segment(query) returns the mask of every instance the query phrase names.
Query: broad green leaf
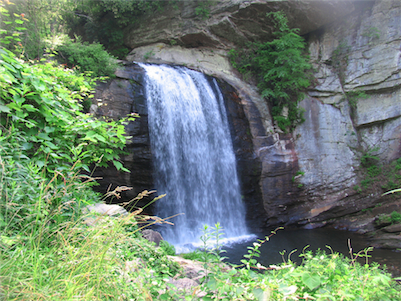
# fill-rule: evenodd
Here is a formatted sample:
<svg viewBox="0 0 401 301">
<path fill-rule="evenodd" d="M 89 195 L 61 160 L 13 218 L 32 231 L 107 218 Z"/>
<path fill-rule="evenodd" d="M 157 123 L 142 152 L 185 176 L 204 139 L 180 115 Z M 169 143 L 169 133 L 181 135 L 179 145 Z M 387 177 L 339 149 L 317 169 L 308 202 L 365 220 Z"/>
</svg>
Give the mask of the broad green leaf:
<svg viewBox="0 0 401 301">
<path fill-rule="evenodd" d="M 46 164 L 42 161 L 40 160 L 39 160 L 35 162 L 38 167 L 41 168 Z"/>
<path fill-rule="evenodd" d="M 117 170 L 121 170 L 123 168 L 123 164 L 121 162 L 113 160 L 114 161 L 112 161 L 114 165 L 117 169 Z"/>
<path fill-rule="evenodd" d="M 25 104 L 21 107 L 24 109 L 28 111 L 29 112 L 34 112 L 39 110 L 37 109 L 33 106 L 30 104 Z"/>
<path fill-rule="evenodd" d="M 268 301 L 269 299 L 268 300 L 269 296 L 269 293 L 260 288 L 254 288 L 252 292 L 257 299 L 257 300 L 262 301 Z"/>
<path fill-rule="evenodd" d="M 217 288 L 217 284 L 216 279 L 212 278 L 207 282 L 207 287 L 212 290 L 218 289 Z"/>
<path fill-rule="evenodd" d="M 305 285 L 311 290 L 313 290 L 320 286 L 321 282 L 320 278 L 316 273 L 312 274 L 308 272 L 305 272 L 302 276 L 302 280 Z"/>
<path fill-rule="evenodd" d="M 37 135 L 37 136 L 42 139 L 50 141 L 52 139 L 46 134 L 48 133 L 44 133 L 42 132 Z"/>
<path fill-rule="evenodd" d="M 11 112 L 10 108 L 4 105 L 1 105 L 0 103 L 0 112 L 10 113 Z"/>
<path fill-rule="evenodd" d="M 295 285 L 289 286 L 282 284 L 281 284 L 278 289 L 280 293 L 282 293 L 284 295 L 291 295 L 293 294 L 297 291 L 297 287 Z"/>
<path fill-rule="evenodd" d="M 16 94 L 14 95 L 13 96 L 13 100 L 20 106 L 25 100 L 24 98 Z"/>
<path fill-rule="evenodd" d="M 7 107 L 16 111 L 20 111 L 21 109 L 21 108 L 17 103 L 13 102 L 12 102 L 8 104 L 7 103 Z"/>
<path fill-rule="evenodd" d="M 132 172 L 128 169 L 124 167 L 122 167 L 121 170 L 122 171 L 129 173 L 130 173 Z"/>
<path fill-rule="evenodd" d="M 24 150 L 28 150 L 32 148 L 33 146 L 33 144 L 28 142 L 26 142 L 22 144 L 22 146 Z"/>
<path fill-rule="evenodd" d="M 6 62 L 2 61 L 1 63 L 4 67 L 13 72 L 17 72 L 17 70 L 10 64 Z"/>
</svg>

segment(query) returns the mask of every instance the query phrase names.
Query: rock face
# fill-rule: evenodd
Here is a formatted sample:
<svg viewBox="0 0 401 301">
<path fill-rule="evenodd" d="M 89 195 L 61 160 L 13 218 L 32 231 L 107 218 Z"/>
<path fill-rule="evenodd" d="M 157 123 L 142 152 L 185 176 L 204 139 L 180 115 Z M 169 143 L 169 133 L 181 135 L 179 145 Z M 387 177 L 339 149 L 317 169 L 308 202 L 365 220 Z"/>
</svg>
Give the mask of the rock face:
<svg viewBox="0 0 401 301">
<path fill-rule="evenodd" d="M 378 202 L 383 190 L 379 189 L 365 198 L 352 189 L 359 186 L 362 178 L 358 176 L 361 155 L 370 151 L 385 163 L 401 157 L 400 63 L 399 59 L 401 54 L 399 39 L 401 35 L 401 31 L 395 24 L 401 20 L 401 4 L 397 1 L 376 1 L 364 3 L 357 12 L 326 26 L 322 30 L 309 34 L 309 47 L 312 61 L 316 70 L 316 84 L 302 104 L 306 109 L 307 121 L 295 131 L 295 137 L 299 137 L 295 142 L 300 169 L 306 173 L 300 180 L 308 189 L 308 203 L 312 201 L 316 204 L 311 207 L 308 218 L 316 221 L 357 212 Z M 353 103 L 349 93 L 359 93 L 366 92 L 366 98 L 360 98 Z"/>
<path fill-rule="evenodd" d="M 150 18 L 146 16 L 136 24 L 125 29 L 125 44 L 132 49 L 161 42 L 166 44 L 179 45 L 188 48 L 196 48 L 205 47 L 215 49 L 229 49 L 237 45 L 241 45 L 249 41 L 260 41 L 268 39 L 275 30 L 271 21 L 265 14 L 274 11 L 284 11 L 288 17 L 290 26 L 300 28 L 300 33 L 304 34 L 317 29 L 355 10 L 355 4 L 351 1 L 265 1 L 222 0 L 210 2 L 207 8 L 209 17 L 202 15 L 199 11 L 202 7 L 199 1 L 177 1 L 176 6 L 166 6 L 162 12 L 157 12 Z"/>
<path fill-rule="evenodd" d="M 252 1 L 226 0 L 211 6 L 210 17 L 204 20 L 195 14 L 198 2 L 190 1 L 178 2 L 178 9 L 167 9 L 162 13 L 144 18 L 142 28 L 126 28 L 125 43 L 134 49 L 126 60 L 144 62 L 177 64 L 198 70 L 222 80 L 228 88 L 226 92 L 227 106 L 236 103 L 241 106 L 232 110 L 232 127 L 237 147 L 237 154 L 248 154 L 240 167 L 241 176 L 251 199 L 255 199 L 248 208 L 248 217 L 263 216 L 263 225 L 291 224 L 304 225 L 323 225 L 330 222 L 346 224 L 349 229 L 356 225 L 345 221 L 350 216 L 387 200 L 380 197 L 384 190 L 380 188 L 366 194 L 358 192 L 363 178 L 360 166 L 361 155 L 368 152 L 378 157 L 382 163 L 387 163 L 401 156 L 401 43 L 401 1 Z M 282 10 L 287 14 L 290 26 L 297 27 L 307 40 L 316 80 L 301 103 L 305 110 L 305 122 L 289 134 L 282 134 L 274 125 L 267 104 L 258 94 L 254 85 L 245 82 L 231 66 L 227 58 L 227 50 L 236 47 L 242 47 L 248 41 L 269 39 L 274 28 L 266 17 L 266 12 Z M 147 135 L 141 131 L 145 128 L 146 110 L 144 107 L 140 125 L 132 125 L 132 130 L 140 136 L 128 147 L 134 149 L 140 145 L 148 145 Z M 123 101 L 118 106 L 129 106 L 123 99 L 132 92 L 121 92 L 112 81 L 110 85 L 114 92 L 108 92 L 100 86 L 101 99 L 110 94 Z M 146 168 L 151 167 L 149 150 L 142 151 L 146 160 L 127 156 L 128 163 L 140 160 L 133 165 L 133 172 L 140 163 Z M 145 186 L 151 182 L 151 176 L 133 176 L 139 185 Z M 114 116 L 119 109 L 109 109 L 98 108 Z M 364 227 L 371 229 L 373 220 L 371 216 Z M 131 83 L 127 79 L 121 81 L 126 89 Z M 139 92 L 138 104 L 143 104 L 143 98 Z M 394 203 L 399 212 L 401 205 Z"/>
<path fill-rule="evenodd" d="M 106 83 L 100 83 L 97 87 L 97 91 L 90 111 L 100 117 L 104 116 L 117 119 L 126 117 L 129 113 L 137 113 L 141 116 L 126 126 L 127 134 L 131 137 L 127 143 L 126 150 L 127 154 L 121 157 L 124 164 L 132 173 L 118 172 L 112 165 L 108 168 L 95 168 L 93 176 L 103 178 L 98 181 L 100 185 L 97 189 L 103 193 L 108 189 L 114 189 L 116 185 L 121 185 L 133 187 L 133 189 L 120 193 L 123 199 L 128 200 L 137 196 L 142 191 L 151 189 L 153 186 L 151 153 L 147 121 L 147 110 L 142 83 L 144 74 L 144 70 L 135 64 L 128 64 L 116 72 L 116 78 Z M 141 204 L 142 205 L 148 201 L 146 197 Z"/>
</svg>

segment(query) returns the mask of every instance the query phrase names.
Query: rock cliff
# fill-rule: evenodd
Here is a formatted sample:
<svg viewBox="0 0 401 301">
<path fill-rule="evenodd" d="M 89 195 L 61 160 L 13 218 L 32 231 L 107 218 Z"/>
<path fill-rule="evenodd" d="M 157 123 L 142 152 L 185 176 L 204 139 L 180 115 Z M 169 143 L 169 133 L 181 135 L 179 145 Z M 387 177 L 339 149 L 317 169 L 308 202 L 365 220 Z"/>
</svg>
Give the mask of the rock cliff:
<svg viewBox="0 0 401 301">
<path fill-rule="evenodd" d="M 211 1 L 210 16 L 203 19 L 196 13 L 199 2 L 193 1 L 178 2 L 178 6 L 152 16 L 144 17 L 141 27 L 128 27 L 125 31 L 125 44 L 133 49 L 126 60 L 131 61 L 184 65 L 220 79 L 229 87 L 228 105 L 236 102 L 241 105 L 234 110 L 243 118 L 233 115 L 233 124 L 249 127 L 249 136 L 244 135 L 240 126 L 233 132 L 237 140 L 248 139 L 251 144 L 237 144 L 237 153 L 248 153 L 241 170 L 243 179 L 252 193 L 248 216 L 258 216 L 262 207 L 263 225 L 294 224 L 310 227 L 332 223 L 345 228 L 366 231 L 374 231 L 374 213 L 381 207 L 387 210 L 401 210 L 400 198 L 387 199 L 380 196 L 385 191 L 372 180 L 369 184 L 366 180 L 367 174 L 361 166 L 361 158 L 368 153 L 382 164 L 386 164 L 401 156 L 401 80 L 400 76 L 401 60 L 401 1 L 249 1 L 227 0 L 222 1 Z M 290 27 L 298 27 L 308 43 L 311 61 L 314 67 L 315 82 L 301 103 L 305 110 L 305 121 L 290 134 L 283 134 L 275 126 L 266 103 L 259 95 L 254 84 L 245 82 L 231 66 L 227 58 L 227 50 L 236 47 L 243 47 L 247 41 L 266 40 L 271 37 L 273 26 L 266 18 L 266 12 L 283 10 L 288 15 Z M 144 164 L 145 169 L 151 168 L 149 151 L 143 151 L 144 158 L 135 158 L 138 144 L 148 145 L 146 134 L 142 131 L 146 126 L 146 108 L 127 108 L 132 105 L 128 99 L 125 104 L 128 113 L 135 109 L 142 115 L 140 125 L 131 125 L 139 136 L 129 147 L 133 154 L 127 157 L 128 162 L 132 162 L 133 175 L 119 175 L 127 182 L 132 181 L 142 188 L 152 181 L 150 176 L 136 175 L 138 166 Z M 136 77 L 120 70 L 119 78 L 109 85 L 117 85 L 111 94 L 101 86 L 98 97 L 112 101 L 131 96 Z M 135 92 L 135 107 L 144 103 L 140 92 Z M 113 115 L 114 105 L 108 104 L 107 112 L 102 108 L 102 114 Z M 394 246 L 401 247 L 401 240 L 395 240 Z M 253 168 L 246 167 L 250 161 Z M 255 201 L 259 195 L 261 202 Z M 251 181 L 259 183 L 252 186 Z M 124 105 L 124 99 L 118 106 Z"/>
</svg>

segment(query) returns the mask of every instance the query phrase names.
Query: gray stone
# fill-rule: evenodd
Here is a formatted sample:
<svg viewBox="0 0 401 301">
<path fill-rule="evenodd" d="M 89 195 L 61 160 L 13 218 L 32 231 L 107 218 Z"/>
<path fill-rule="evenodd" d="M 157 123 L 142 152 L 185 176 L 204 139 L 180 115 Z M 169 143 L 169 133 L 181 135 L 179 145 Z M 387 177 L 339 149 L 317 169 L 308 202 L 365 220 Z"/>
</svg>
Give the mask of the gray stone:
<svg viewBox="0 0 401 301">
<path fill-rule="evenodd" d="M 401 233 L 401 224 L 394 224 L 392 225 L 391 225 L 381 229 L 382 231 L 390 233 Z"/>
<path fill-rule="evenodd" d="M 160 241 L 164 240 L 160 233 L 154 230 L 148 229 L 144 229 L 146 230 L 142 230 L 142 233 L 143 237 L 149 241 L 153 242 L 157 245 L 155 246 L 159 246 Z"/>
<path fill-rule="evenodd" d="M 121 215 L 127 215 L 128 213 L 126 209 L 118 205 L 109 205 L 102 203 L 96 203 L 98 204 L 90 205 L 86 207 L 89 212 L 95 213 L 112 216 Z"/>
</svg>

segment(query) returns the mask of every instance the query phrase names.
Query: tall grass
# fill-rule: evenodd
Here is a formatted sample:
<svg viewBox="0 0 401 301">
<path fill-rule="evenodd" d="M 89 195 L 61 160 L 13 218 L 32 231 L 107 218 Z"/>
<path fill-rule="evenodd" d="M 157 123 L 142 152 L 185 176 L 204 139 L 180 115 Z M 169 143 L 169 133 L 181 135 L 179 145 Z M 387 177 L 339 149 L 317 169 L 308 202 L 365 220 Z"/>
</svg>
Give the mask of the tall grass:
<svg viewBox="0 0 401 301">
<path fill-rule="evenodd" d="M 138 300 L 145 296 L 143 300 L 151 300 L 153 288 L 148 285 L 146 275 L 150 275 L 153 264 L 160 266 L 158 270 L 159 276 L 152 280 L 163 282 L 164 274 L 173 276 L 179 268 L 169 261 L 162 250 L 156 250 L 154 246 L 140 237 L 137 223 L 145 218 L 137 216 L 141 211 L 118 217 L 101 216 L 92 213 L 84 214 L 81 209 L 87 205 L 100 200 L 100 196 L 90 189 L 90 180 L 68 171 L 63 174 L 57 171 L 51 180 L 41 176 L 41 170 L 21 154 L 16 145 L 4 139 L 0 149 L 0 278 L 0 300 Z"/>
</svg>

